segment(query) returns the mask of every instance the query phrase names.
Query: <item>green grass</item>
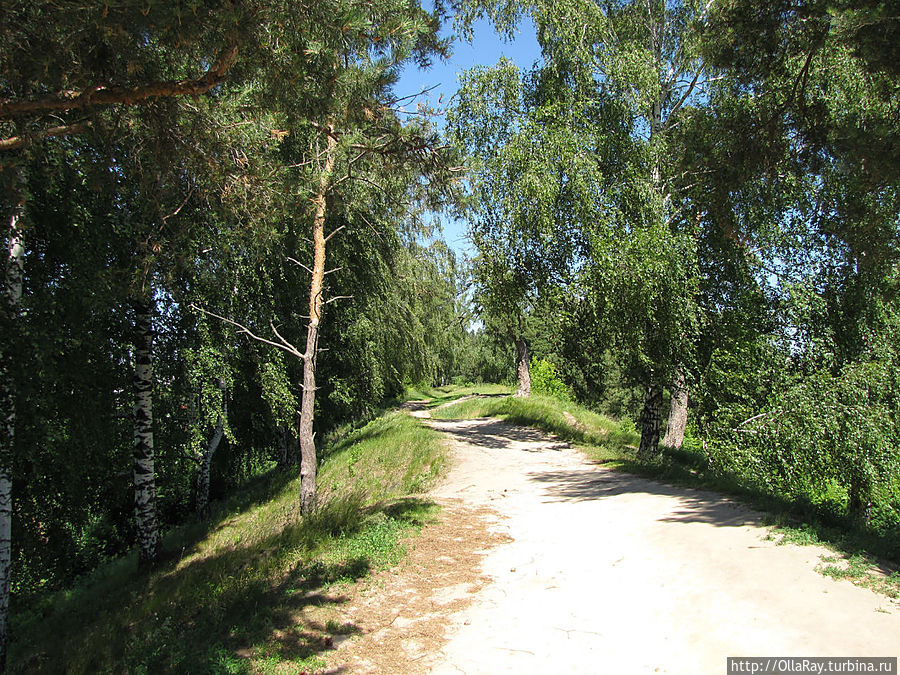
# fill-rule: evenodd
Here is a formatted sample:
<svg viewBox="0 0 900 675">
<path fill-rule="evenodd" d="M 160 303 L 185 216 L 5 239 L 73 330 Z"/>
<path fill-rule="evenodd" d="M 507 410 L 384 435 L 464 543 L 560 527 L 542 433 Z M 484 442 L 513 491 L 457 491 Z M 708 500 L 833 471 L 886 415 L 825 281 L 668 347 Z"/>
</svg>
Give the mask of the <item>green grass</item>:
<svg viewBox="0 0 900 675">
<path fill-rule="evenodd" d="M 824 566 L 822 572 L 831 576 L 840 575 L 892 597 L 900 597 L 900 576 L 893 568 L 900 560 L 900 543 L 896 538 L 861 528 L 848 518 L 835 516 L 834 512 L 801 499 L 789 499 L 741 481 L 737 477 L 714 472 L 700 444 L 687 439 L 682 449 L 663 448 L 660 457 L 653 461 L 639 461 L 635 455 L 640 436 L 629 422 L 619 423 L 571 402 L 534 395 L 527 398 L 472 398 L 434 410 L 431 417 L 442 419 L 467 419 L 479 417 L 498 417 L 511 423 L 542 429 L 576 445 L 590 458 L 611 467 L 663 482 L 694 488 L 702 488 L 736 497 L 748 505 L 764 513 L 764 523 L 775 528 L 773 532 L 787 542 L 799 544 L 822 544 L 838 552 L 851 563 L 844 567 Z"/>
<path fill-rule="evenodd" d="M 453 385 L 431 388 L 420 387 L 407 389 L 404 396 L 406 401 L 427 401 L 427 408 L 434 408 L 451 402 L 467 396 L 506 396 L 512 393 L 512 386 L 503 384 L 482 383 L 482 384 Z"/>
<path fill-rule="evenodd" d="M 467 419 L 481 417 L 498 417 L 516 425 L 537 427 L 582 447 L 595 460 L 614 463 L 631 458 L 639 441 L 639 435 L 627 426 L 574 403 L 537 395 L 533 395 L 526 398 L 511 397 L 472 398 L 431 411 L 432 417 L 438 419 Z"/>
<path fill-rule="evenodd" d="M 900 598 L 900 573 L 896 569 L 896 565 L 877 555 L 873 555 L 872 551 L 882 552 L 885 547 L 881 537 L 847 523 L 844 527 L 829 526 L 813 514 L 806 522 L 800 521 L 783 507 L 770 510 L 764 521 L 771 526 L 769 538 L 781 544 L 818 545 L 829 549 L 837 555 L 822 556 L 822 563 L 817 569 L 824 575 L 836 579 L 846 579 L 859 586 L 865 587 L 894 599 Z"/>
<path fill-rule="evenodd" d="M 150 574 L 138 574 L 133 556 L 106 565 L 75 589 L 48 596 L 40 603 L 13 614 L 12 672 L 85 672 L 302 673 L 321 668 L 334 635 L 356 632 L 359 628 L 323 617 L 346 601 L 339 586 L 396 564 L 404 556 L 403 539 L 432 517 L 436 507 L 413 494 L 426 489 L 445 465 L 440 436 L 403 413 L 388 413 L 329 447 L 318 477 L 323 504 L 312 517 L 301 519 L 298 509 L 299 477 L 273 474 L 231 500 L 216 505 L 210 522 L 189 524 L 170 533 L 164 542 L 171 559 Z"/>
<path fill-rule="evenodd" d="M 835 579 L 846 579 L 857 585 L 865 587 L 894 599 L 900 598 L 900 573 L 893 571 L 886 574 L 873 572 L 874 562 L 871 558 L 863 554 L 858 553 L 852 555 L 848 558 L 837 556 L 822 556 L 823 564 L 818 568 L 821 573 Z"/>
</svg>

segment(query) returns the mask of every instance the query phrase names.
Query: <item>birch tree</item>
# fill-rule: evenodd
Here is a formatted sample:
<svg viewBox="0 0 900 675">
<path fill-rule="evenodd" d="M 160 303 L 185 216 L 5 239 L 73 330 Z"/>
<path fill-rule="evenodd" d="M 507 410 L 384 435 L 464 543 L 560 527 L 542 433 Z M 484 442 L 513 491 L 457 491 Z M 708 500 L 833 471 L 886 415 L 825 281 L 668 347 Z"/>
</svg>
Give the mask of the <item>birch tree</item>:
<svg viewBox="0 0 900 675">
<path fill-rule="evenodd" d="M 566 103 L 548 98 L 541 70 L 523 74 L 510 62 L 502 59 L 494 68 L 476 67 L 463 76 L 458 99 L 448 117 L 456 142 L 467 151 L 472 166 L 468 183 L 471 207 L 468 213 L 471 237 L 479 252 L 472 265 L 479 305 L 502 325 L 515 351 L 518 396 L 530 395 L 529 349 L 525 334 L 526 319 L 550 288 L 569 283 L 572 269 L 584 258 L 585 240 L 577 223 L 598 212 L 592 200 L 600 179 L 598 168 L 585 151 L 594 140 L 586 128 L 573 129 L 581 112 Z"/>
<path fill-rule="evenodd" d="M 3 185 L 12 193 L 8 202 L 13 207 L 4 214 L 9 220 L 4 239 L 5 245 L 4 269 L 0 321 L 3 337 L 0 347 L 0 416 L 3 426 L 0 432 L 0 671 L 5 669 L 9 638 L 8 624 L 12 543 L 12 495 L 14 442 L 16 426 L 16 400 L 11 369 L 12 360 L 16 358 L 15 337 L 19 328 L 17 320 L 24 276 L 24 183 L 21 167 L 12 170 L 11 185 Z"/>
<path fill-rule="evenodd" d="M 589 243 L 584 278 L 620 353 L 629 355 L 628 373 L 645 387 L 639 455 L 648 459 L 656 454 L 660 434 L 663 390 L 691 360 L 692 343 L 696 328 L 696 291 L 695 246 L 677 195 L 680 177 L 673 172 L 678 151 L 671 135 L 687 105 L 694 101 L 706 79 L 693 36 L 703 22 L 704 4 L 697 2 L 634 1 L 593 3 L 577 1 L 526 5 L 535 20 L 547 70 L 556 76 L 558 96 L 571 96 L 572 103 L 590 111 L 588 119 L 598 138 L 595 160 L 604 179 L 596 193 L 594 211 L 606 217 L 580 220 Z M 488 7 L 503 22 L 504 16 L 496 8 Z"/>
</svg>

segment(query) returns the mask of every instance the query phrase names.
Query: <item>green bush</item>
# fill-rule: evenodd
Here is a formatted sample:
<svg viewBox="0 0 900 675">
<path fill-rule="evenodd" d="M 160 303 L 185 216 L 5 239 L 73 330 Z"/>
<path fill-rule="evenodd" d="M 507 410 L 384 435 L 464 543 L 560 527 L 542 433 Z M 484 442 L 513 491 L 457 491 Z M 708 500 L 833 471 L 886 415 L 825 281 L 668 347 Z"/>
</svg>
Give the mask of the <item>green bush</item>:
<svg viewBox="0 0 900 675">
<path fill-rule="evenodd" d="M 570 401 L 572 398 L 572 393 L 569 387 L 561 380 L 556 366 L 545 359 L 538 359 L 532 358 L 530 366 L 530 372 L 532 391 L 535 393 L 545 395 L 565 401 Z"/>
</svg>

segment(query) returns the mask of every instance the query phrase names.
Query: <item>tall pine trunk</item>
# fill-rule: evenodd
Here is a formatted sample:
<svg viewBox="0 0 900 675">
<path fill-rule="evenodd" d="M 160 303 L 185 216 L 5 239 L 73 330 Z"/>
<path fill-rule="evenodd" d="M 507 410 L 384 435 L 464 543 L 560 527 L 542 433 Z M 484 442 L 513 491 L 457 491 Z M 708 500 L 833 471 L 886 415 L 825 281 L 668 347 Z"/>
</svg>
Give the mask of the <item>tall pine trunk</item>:
<svg viewBox="0 0 900 675">
<path fill-rule="evenodd" d="M 22 174 L 16 176 L 15 206 L 10 219 L 6 245 L 7 250 L 4 273 L 2 307 L 3 316 L 2 325 L 4 344 L 3 352 L 0 356 L 0 407 L 3 427 L 0 433 L 0 672 L 5 671 L 9 640 L 9 625 L 8 620 L 11 573 L 12 496 L 13 448 L 16 427 L 15 390 L 12 381 L 11 362 L 13 355 L 12 343 L 19 312 L 19 305 L 22 294 L 24 271 L 24 240 L 22 228 L 22 218 L 24 210 L 24 193 L 21 187 Z"/>
<path fill-rule="evenodd" d="M 680 449 L 683 444 L 688 415 L 688 395 L 687 386 L 683 370 L 678 368 L 672 385 L 670 409 L 665 436 L 662 441 L 663 446 Z"/>
<path fill-rule="evenodd" d="M 222 398 L 221 408 L 217 416 L 217 422 L 215 431 L 201 459 L 197 480 L 196 505 L 196 511 L 202 517 L 208 516 L 209 501 L 211 461 L 223 437 L 225 424 L 227 417 L 227 394 L 224 380 L 220 379 L 218 383 Z"/>
<path fill-rule="evenodd" d="M 161 540 L 157 515 L 155 478 L 153 424 L 153 375 L 152 352 L 153 333 L 152 328 L 153 301 L 142 299 L 133 302 L 135 315 L 134 374 L 133 381 L 135 400 L 133 412 L 134 424 L 133 467 L 134 493 L 134 513 L 140 566 L 145 567 L 158 561 L 161 551 Z"/>
<path fill-rule="evenodd" d="M 658 449 L 661 427 L 662 391 L 662 387 L 655 383 L 647 387 L 644 405 L 641 415 L 641 438 L 638 453 L 639 458 L 646 460 L 655 458 L 658 454 Z"/>
<path fill-rule="evenodd" d="M 299 434 L 301 461 L 301 481 L 300 496 L 301 514 L 308 515 L 314 510 L 317 498 L 316 477 L 317 462 L 313 428 L 316 384 L 316 363 L 320 325 L 324 303 L 323 288 L 325 269 L 326 238 L 324 231 L 326 212 L 326 197 L 334 167 L 337 143 L 331 126 L 329 125 L 324 161 L 313 203 L 315 207 L 313 225 L 313 261 L 309 303 L 309 319 L 306 346 L 303 358 L 303 380 Z"/>
<path fill-rule="evenodd" d="M 526 397 L 530 395 L 531 391 L 531 385 L 529 365 L 529 351 L 527 342 L 522 336 L 514 338 L 516 350 L 517 391 L 515 395 L 518 397 Z"/>
</svg>

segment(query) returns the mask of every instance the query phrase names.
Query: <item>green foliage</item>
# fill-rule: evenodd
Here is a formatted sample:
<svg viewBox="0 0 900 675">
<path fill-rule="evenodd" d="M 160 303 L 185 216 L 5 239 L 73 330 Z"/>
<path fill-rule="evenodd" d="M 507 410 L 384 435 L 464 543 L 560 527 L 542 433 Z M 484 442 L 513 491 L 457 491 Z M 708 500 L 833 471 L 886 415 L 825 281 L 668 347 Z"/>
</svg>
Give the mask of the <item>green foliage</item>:
<svg viewBox="0 0 900 675">
<path fill-rule="evenodd" d="M 167 535 L 167 548 L 183 554 L 147 577 L 137 574 L 127 558 L 101 568 L 73 590 L 46 596 L 40 603 L 15 615 L 14 661 L 42 671 L 106 671 L 259 672 L 278 665 L 279 671 L 301 672 L 327 649 L 327 638 L 356 630 L 354 626 L 318 623 L 311 615 L 321 609 L 318 592 L 332 584 L 343 584 L 397 563 L 405 553 L 402 540 L 433 517 L 434 504 L 404 495 L 406 489 L 424 489 L 443 464 L 443 448 L 438 435 L 404 414 L 394 413 L 378 419 L 337 444 L 321 468 L 324 483 L 335 489 L 311 519 L 301 520 L 296 499 L 300 477 L 274 473 L 257 480 L 250 489 L 214 506 L 211 521 L 175 529 Z M 347 467 L 353 457 L 359 471 L 348 475 Z M 390 480 L 399 472 L 404 478 L 398 482 Z"/>
<path fill-rule="evenodd" d="M 683 186 L 682 159 L 690 154 L 674 134 L 687 110 L 701 102 L 705 78 L 696 40 L 706 7 L 700 2 L 607 3 L 543 2 L 512 4 L 487 1 L 463 14 L 467 22 L 481 11 L 497 22 L 500 31 L 510 31 L 516 18 L 527 11 L 537 26 L 543 61 L 524 77 L 505 60 L 490 69 L 475 68 L 464 76 L 457 108 L 449 119 L 455 136 L 473 157 L 476 171 L 470 192 L 474 202 L 472 237 L 479 251 L 474 270 L 485 314 L 495 315 L 513 339 L 527 333 L 526 319 L 541 315 L 540 305 L 551 301 L 563 312 L 574 305 L 579 313 L 592 315 L 588 325 L 601 335 L 588 337 L 580 329 L 567 339 L 583 338 L 576 351 L 599 341 L 602 345 L 589 367 L 595 368 L 600 354 L 612 348 L 628 385 L 661 389 L 695 361 L 695 340 L 700 328 L 698 247 Z M 587 368 L 568 371 L 574 382 Z"/>
<path fill-rule="evenodd" d="M 42 0 L 0 6 L 0 170 L 0 214 L 25 199 L 26 279 L 15 330 L 0 330 L 3 375 L 16 393 L 15 447 L 0 450 L 13 463 L 13 594 L 23 608 L 58 597 L 64 622 L 91 625 L 72 669 L 244 671 L 235 642 L 250 646 L 255 671 L 290 658 L 298 672 L 318 667 L 316 643 L 291 651 L 271 640 L 276 614 L 250 606 L 284 579 L 332 582 L 393 560 L 396 537 L 415 517 L 371 504 L 425 488 L 444 466 L 427 433 L 400 416 L 372 420 L 383 403 L 414 384 L 439 415 L 500 415 L 594 447 L 597 457 L 671 480 L 705 481 L 798 508 L 832 525 L 864 520 L 879 549 L 894 557 L 900 517 L 897 281 L 900 154 L 898 150 L 897 23 L 888 2 L 615 2 L 474 2 L 460 9 L 462 29 L 484 13 L 506 34 L 527 11 L 536 24 L 543 59 L 524 73 L 507 60 L 467 72 L 448 120 L 448 136 L 468 157 L 457 163 L 424 116 L 402 111 L 391 88 L 401 67 L 446 53 L 438 32 L 440 14 L 402 0 L 173 3 L 131 0 L 76 8 Z M 306 238 L 326 125 L 340 140 L 327 201 L 328 263 L 316 406 L 317 438 L 335 438 L 320 474 L 328 506 L 299 526 L 287 492 L 262 491 L 277 506 L 238 504 L 203 540 L 175 527 L 188 519 L 194 461 L 212 435 L 227 396 L 226 438 L 213 461 L 212 495 L 223 497 L 269 467 L 296 423 L 302 362 L 191 309 L 196 305 L 271 338 L 276 332 L 302 348 L 309 277 L 301 265 L 312 253 Z M 109 601 L 83 592 L 47 596 L 127 550 L 134 536 L 130 515 L 131 299 L 154 302 L 158 506 L 172 549 L 195 547 L 184 560 L 141 584 L 119 561 L 93 580 Z M 650 465 L 631 462 L 644 387 L 669 387 L 676 371 L 689 377 L 693 439 Z M 451 165 L 469 165 L 465 193 L 477 255 L 471 270 L 477 319 L 469 316 L 465 268 L 427 222 L 441 203 L 457 197 Z M 509 382 L 516 375 L 509 339 L 525 338 L 532 349 L 532 400 L 480 396 L 438 409 L 461 395 L 509 393 L 505 387 L 430 388 L 452 382 Z M 126 100 L 147 83 L 196 80 L 235 44 L 239 52 L 204 93 Z M 142 601 L 99 628 L 87 610 L 114 617 L 111 603 L 130 593 Z M 180 614 L 153 595 L 171 587 L 180 607 L 209 607 L 209 617 Z M 191 656 L 183 650 L 193 631 L 211 638 Z M 242 613 L 252 618 L 245 634 L 225 625 Z M 617 425 L 572 402 L 572 398 L 623 420 Z M 20 619 L 27 636 L 38 634 L 36 614 Z M 116 91 L 129 94 L 112 106 L 99 102 Z M 312 560 L 328 544 L 335 558 Z"/>
<path fill-rule="evenodd" d="M 488 396 L 509 395 L 511 391 L 510 385 L 485 383 L 480 384 L 464 383 L 426 389 L 410 388 L 406 392 L 403 398 L 407 401 L 416 401 L 427 400 L 426 407 L 432 408 L 453 402 L 460 398 L 474 396 Z"/>
<path fill-rule="evenodd" d="M 831 503 L 834 509 L 860 516 L 869 503 L 874 505 L 876 523 L 888 527 L 900 525 L 900 512 L 896 511 L 899 495 L 893 492 L 893 479 L 900 468 L 900 431 L 895 420 L 897 407 L 894 367 L 890 362 L 851 363 L 835 375 L 821 371 L 806 377 L 774 400 L 772 409 L 735 427 L 735 436 L 746 437 L 717 445 L 713 458 L 720 470 L 740 475 L 777 493 Z"/>
<path fill-rule="evenodd" d="M 272 413 L 273 418 L 276 424 L 291 424 L 299 407 L 297 398 L 291 388 L 284 356 L 281 351 L 271 351 L 267 360 L 260 364 L 259 379 L 263 395 Z"/>
<path fill-rule="evenodd" d="M 531 358 L 530 373 L 532 388 L 532 392 L 566 401 L 571 400 L 572 396 L 571 391 L 560 378 L 556 366 L 545 359 Z"/>
<path fill-rule="evenodd" d="M 0 139 L 27 138 L 22 148 L 0 148 L 0 210 L 7 219 L 11 206 L 24 196 L 28 256 L 20 322 L 29 344 L 17 345 L 16 402 L 13 592 L 23 601 L 42 591 L 67 586 L 105 559 L 126 552 L 134 537 L 130 513 L 131 299 L 151 300 L 160 308 L 154 318 L 154 422 L 157 504 L 164 529 L 190 517 L 196 460 L 214 435 L 226 396 L 225 436 L 213 459 L 210 491 L 220 499 L 271 466 L 296 423 L 301 363 L 268 347 L 248 344 L 244 336 L 194 306 L 240 323 L 261 337 L 275 330 L 299 345 L 306 326 L 299 297 L 310 288 L 306 272 L 286 257 L 306 261 L 311 196 L 320 175 L 314 161 L 324 122 L 339 125 L 342 149 L 329 199 L 329 231 L 342 230 L 329 244 L 328 296 L 351 295 L 328 306 L 321 339 L 318 420 L 319 436 L 355 418 L 369 419 L 410 380 L 437 383 L 452 379 L 463 334 L 459 297 L 461 273 L 451 251 L 421 220 L 449 194 L 446 165 L 454 165 L 426 116 L 404 115 L 391 88 L 402 63 L 423 64 L 445 52 L 448 42 L 438 37 L 440 17 L 414 2 L 327 2 L 310 5 L 264 0 L 242 5 L 123 1 L 105 7 L 61 8 L 52 2 L 6 3 L 0 10 L 0 61 L 16 64 L 1 73 Z M 200 84 L 216 85 L 189 96 L 180 90 L 137 100 L 141 86 L 197 79 L 221 65 Z M 391 147 L 359 159 L 350 146 L 380 145 L 389 136 Z M 26 181 L 22 194 L 14 194 L 7 178 L 21 169 Z M 107 104 L 91 96 L 101 89 L 109 96 L 123 95 Z M 73 109 L 66 108 L 75 92 L 87 92 Z M 47 128 L 60 126 L 63 136 L 44 137 Z"/>
</svg>

